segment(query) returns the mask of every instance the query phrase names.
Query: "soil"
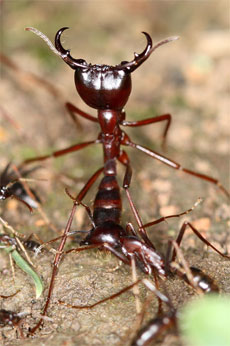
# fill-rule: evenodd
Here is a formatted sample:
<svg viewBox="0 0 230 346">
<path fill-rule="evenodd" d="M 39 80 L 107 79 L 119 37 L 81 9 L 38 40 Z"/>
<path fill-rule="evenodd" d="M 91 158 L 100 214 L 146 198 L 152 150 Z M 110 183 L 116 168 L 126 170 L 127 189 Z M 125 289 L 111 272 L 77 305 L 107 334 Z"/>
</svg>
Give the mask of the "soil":
<svg viewBox="0 0 230 346">
<path fill-rule="evenodd" d="M 68 2 L 68 7 L 60 2 L 12 1 L 2 7 L 4 11 L 2 52 L 18 66 L 14 70 L 2 62 L 0 91 L 1 95 L 0 121 L 1 169 L 10 161 L 18 165 L 26 158 L 45 154 L 84 141 L 96 138 L 99 130 L 96 125 L 81 118 L 75 127 L 64 107 L 64 102 L 69 101 L 94 116 L 97 112 L 86 107 L 76 93 L 73 82 L 73 72 L 37 37 L 31 33 L 23 31 L 24 27 L 33 25 L 53 39 L 58 28 L 67 25 L 71 27 L 62 44 L 67 47 L 72 47 L 72 55 L 92 62 L 116 64 L 125 59 L 132 59 L 132 51 L 142 51 L 145 42 L 139 31 L 150 32 L 155 41 L 178 33 L 182 38 L 157 50 L 142 67 L 133 74 L 133 91 L 126 108 L 127 120 L 141 119 L 164 113 L 172 113 L 172 124 L 168 133 L 166 151 L 161 148 L 163 123 L 126 131 L 135 142 L 149 147 L 190 169 L 215 177 L 229 190 L 229 118 L 227 50 L 227 21 L 223 13 L 226 1 L 210 2 L 202 1 L 194 6 L 189 2 L 161 5 L 156 2 L 112 2 L 110 7 L 104 1 Z M 139 327 L 134 294 L 130 291 L 93 309 L 81 310 L 71 309 L 59 304 L 58 300 L 77 305 L 91 304 L 120 290 L 132 282 L 131 270 L 109 253 L 93 250 L 66 255 L 60 264 L 48 313 L 43 328 L 30 338 L 20 339 L 16 329 L 5 327 L 1 329 L 1 345 L 129 345 Z M 132 149 L 127 148 L 133 168 L 133 177 L 130 191 L 144 223 L 191 208 L 200 196 L 204 200 L 193 212 L 179 219 L 171 219 L 149 229 L 149 235 L 158 250 L 165 254 L 169 239 L 175 239 L 183 222 L 188 220 L 221 251 L 230 253 L 229 238 L 230 212 L 227 198 L 217 186 L 195 177 L 172 169 Z M 73 195 L 77 193 L 92 174 L 102 163 L 102 152 L 97 145 L 55 160 L 44 161 L 31 176 L 39 180 L 29 184 L 42 199 L 42 210 L 58 231 L 56 233 L 37 210 L 30 214 L 23 205 L 12 199 L 1 204 L 1 216 L 18 231 L 28 236 L 34 232 L 43 242 L 57 237 L 65 227 L 73 203 L 64 191 L 66 186 Z M 28 314 L 23 320 L 22 327 L 24 333 L 38 321 L 46 299 L 52 268 L 53 254 L 45 249 L 36 258 L 30 253 L 37 272 L 42 278 L 45 288 L 43 295 L 36 301 L 34 286 L 30 278 L 16 266 L 14 283 L 8 257 L 4 251 L 0 251 L 0 269 L 2 276 L 0 284 L 0 294 L 9 295 L 20 289 L 19 293 L 11 298 L 1 300 L 1 308 Z M 185 236 L 181 248 L 188 263 L 201 269 L 215 280 L 222 294 L 230 293 L 230 263 L 205 246 L 192 232 L 188 231 Z M 176 276 L 166 280 L 167 291 L 178 309 L 196 296 L 194 290 Z M 72 230 L 90 230 L 90 225 L 84 209 L 78 208 Z M 155 341 L 154 345 L 181 345 L 182 341 L 172 329 Z M 123 209 L 122 223 L 131 222 L 136 225 L 125 196 L 122 191 Z M 157 313 L 157 300 L 153 295 L 144 317 L 143 325 Z M 97 188 L 97 182 L 84 201 L 91 207 Z M 140 284 L 140 299 L 144 303 L 149 292 Z M 30 73 L 52 84 L 54 89 L 47 88 L 36 79 Z M 118 178 L 121 186 L 124 172 L 123 168 L 118 166 Z M 83 233 L 75 243 L 68 240 L 67 248 L 77 247 Z M 57 249 L 59 241 L 51 245 Z M 138 278 L 144 276 L 138 269 Z M 178 12 L 182 21 L 178 25 Z M 207 19 L 199 20 L 203 13 Z M 35 12 L 37 20 L 32 21 Z"/>
</svg>

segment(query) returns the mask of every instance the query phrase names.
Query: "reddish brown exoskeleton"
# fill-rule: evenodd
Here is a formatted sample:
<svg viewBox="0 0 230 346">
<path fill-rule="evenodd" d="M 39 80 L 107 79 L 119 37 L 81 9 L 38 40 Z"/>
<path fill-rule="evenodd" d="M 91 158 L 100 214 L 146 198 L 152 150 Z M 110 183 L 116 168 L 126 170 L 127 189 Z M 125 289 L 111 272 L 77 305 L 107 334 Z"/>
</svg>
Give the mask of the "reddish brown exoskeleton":
<svg viewBox="0 0 230 346">
<path fill-rule="evenodd" d="M 183 168 L 180 164 L 145 147 L 133 142 L 125 132 L 121 130 L 121 126 L 136 127 L 166 121 L 166 126 L 162 137 L 164 143 L 171 121 L 171 114 L 165 114 L 155 117 L 138 121 L 126 121 L 124 108 L 131 92 L 131 74 L 160 46 L 178 38 L 176 37 L 168 38 L 152 46 L 152 40 L 148 33 L 144 33 L 147 40 L 146 48 L 139 54 L 135 54 L 134 59 L 130 62 L 125 61 L 115 66 L 88 64 L 84 59 L 75 59 L 70 55 L 70 51 L 63 48 L 60 39 L 63 32 L 68 28 L 63 28 L 58 31 L 55 38 L 55 49 L 46 36 L 37 30 L 32 28 L 26 29 L 34 32 L 44 39 L 51 49 L 63 59 L 75 72 L 75 84 L 79 95 L 86 104 L 99 112 L 97 118 L 80 110 L 70 103 L 65 104 L 69 111 L 100 125 L 100 132 L 96 140 L 80 143 L 64 149 L 56 151 L 51 154 L 26 160 L 24 164 L 41 161 L 51 157 L 56 157 L 82 149 L 92 144 L 102 144 L 104 153 L 104 165 L 94 173 L 74 200 L 74 204 L 64 232 L 60 246 L 54 260 L 54 266 L 47 299 L 42 315 L 46 315 L 53 288 L 54 281 L 62 255 L 64 247 L 72 222 L 77 205 L 81 204 L 84 197 L 102 172 L 104 175 L 94 202 L 94 210 L 91 219 L 93 227 L 81 245 L 90 245 L 86 248 L 97 247 L 108 249 L 124 262 L 129 264 L 132 256 L 141 265 L 145 272 L 149 274 L 154 270 L 160 275 L 165 276 L 165 263 L 163 259 L 158 253 L 145 232 L 146 225 L 142 225 L 133 205 L 128 191 L 132 174 L 129 157 L 120 146 L 128 146 L 139 150 L 171 167 L 215 184 L 229 197 L 228 191 L 221 185 L 217 179 Z M 125 166 L 126 170 L 123 186 L 126 191 L 132 209 L 138 222 L 140 239 L 137 234 L 130 235 L 120 224 L 121 210 L 122 206 L 119 187 L 116 177 L 116 164 L 117 160 Z M 180 234 L 181 239 L 186 228 L 190 227 L 196 234 L 192 225 L 185 223 L 182 227 Z M 41 324 L 41 319 L 38 324 L 31 330 L 33 334 Z M 84 247 L 73 251 L 84 251 Z"/>
</svg>

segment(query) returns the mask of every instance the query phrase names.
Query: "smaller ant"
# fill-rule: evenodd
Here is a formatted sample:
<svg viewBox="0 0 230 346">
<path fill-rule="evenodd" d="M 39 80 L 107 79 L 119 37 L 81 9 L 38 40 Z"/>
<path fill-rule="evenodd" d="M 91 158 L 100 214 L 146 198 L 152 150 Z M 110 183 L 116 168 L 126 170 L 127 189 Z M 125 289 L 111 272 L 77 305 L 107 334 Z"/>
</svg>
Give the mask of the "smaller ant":
<svg viewBox="0 0 230 346">
<path fill-rule="evenodd" d="M 32 212 L 32 208 L 37 208 L 37 202 L 40 203 L 40 199 L 37 195 L 34 190 L 31 189 L 32 195 L 34 196 L 35 200 L 30 196 L 29 195 L 25 189 L 21 181 L 25 180 L 24 177 L 28 176 L 31 172 L 38 168 L 39 167 L 34 167 L 33 169 L 25 170 L 19 170 L 19 174 L 23 177 L 22 178 L 18 178 L 13 170 L 9 171 L 11 164 L 12 163 L 8 163 L 4 169 L 0 176 L 0 201 L 3 201 L 10 197 L 16 198 L 19 201 L 26 205 L 28 209 Z"/>
<path fill-rule="evenodd" d="M 3 309 L 0 309 L 0 327 L 10 326 L 15 327 L 16 327 L 19 332 L 21 338 L 24 338 L 24 335 L 22 330 L 20 326 L 20 325 L 22 321 L 21 315 L 22 317 L 22 313 L 16 313 L 12 311 Z M 24 316 L 24 313 L 23 314 Z"/>
<path fill-rule="evenodd" d="M 138 332 L 131 344 L 131 346 L 146 346 L 150 344 L 150 342 L 155 341 L 162 333 L 170 328 L 175 328 L 177 331 L 178 318 L 179 314 L 177 309 L 174 308 L 170 298 L 158 291 L 154 285 L 148 279 L 143 279 L 142 281 L 148 289 L 149 288 L 155 294 L 160 302 L 164 302 L 169 308 L 169 312 L 162 313 L 161 309 L 158 310 L 157 316 L 152 319 L 142 328 Z M 200 288 L 203 293 L 216 293 L 220 291 L 218 287 L 212 278 L 199 269 L 194 267 L 189 267 L 193 275 L 193 280 L 197 283 L 197 287 Z M 185 277 L 185 281 L 187 281 L 187 277 Z"/>
<path fill-rule="evenodd" d="M 35 253 L 36 254 L 37 254 L 41 251 L 40 247 L 41 249 L 41 244 L 40 244 L 37 242 L 33 240 L 28 239 L 28 240 L 23 241 L 23 244 L 26 248 L 27 249 Z"/>
<path fill-rule="evenodd" d="M 6 234 L 0 234 L 0 247 L 4 246 L 11 246 L 18 247 L 19 244 L 16 238 L 15 237 L 11 237 Z M 26 248 L 27 249 L 36 253 L 38 253 L 38 251 L 41 246 L 42 245 L 33 240 L 27 239 L 28 240 L 19 239 L 20 241 Z"/>
<path fill-rule="evenodd" d="M 219 288 L 213 279 L 202 271 L 202 270 L 192 266 L 192 267 L 189 268 L 191 272 L 193 277 L 193 281 L 198 288 L 204 293 L 219 293 Z M 190 283 L 186 274 L 182 274 L 182 279 L 186 282 L 190 284 Z"/>
<path fill-rule="evenodd" d="M 150 344 L 150 342 L 155 341 L 162 333 L 170 328 L 174 328 L 177 329 L 178 311 L 175 309 L 171 300 L 167 295 L 160 292 L 153 284 L 153 283 L 146 279 L 141 280 L 147 288 L 155 294 L 159 302 L 159 306 L 157 316 L 152 319 L 143 327 L 138 331 L 131 344 L 131 346 L 146 346 Z M 167 312 L 163 312 L 161 304 L 162 302 L 166 304 L 169 309 Z M 141 318 L 142 320 L 145 308 L 142 312 L 142 316 Z"/>
</svg>

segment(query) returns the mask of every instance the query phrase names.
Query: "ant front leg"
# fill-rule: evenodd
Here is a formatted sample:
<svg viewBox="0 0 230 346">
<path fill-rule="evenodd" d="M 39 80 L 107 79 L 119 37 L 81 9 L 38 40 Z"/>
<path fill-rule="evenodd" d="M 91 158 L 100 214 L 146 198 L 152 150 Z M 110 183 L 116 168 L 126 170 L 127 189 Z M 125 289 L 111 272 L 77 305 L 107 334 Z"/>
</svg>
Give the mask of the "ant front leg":
<svg viewBox="0 0 230 346">
<path fill-rule="evenodd" d="M 63 254 L 63 250 L 70 230 L 73 220 L 77 207 L 85 196 L 98 177 L 102 172 L 104 168 L 103 167 L 99 169 L 90 177 L 90 178 L 81 190 L 77 196 L 73 204 L 73 206 L 69 217 L 64 231 L 62 237 L 61 241 L 54 259 L 53 264 L 53 270 L 51 276 L 48 292 L 45 305 L 42 313 L 42 317 L 36 325 L 30 332 L 30 335 L 34 334 L 36 331 L 42 324 L 44 320 L 43 317 L 46 316 L 51 298 L 55 282 L 55 280 L 58 270 L 59 264 L 62 258 Z"/>
<path fill-rule="evenodd" d="M 131 141 L 130 140 L 127 135 L 127 137 L 125 137 L 122 143 L 122 144 L 139 150 L 143 152 L 153 158 L 160 161 L 161 162 L 174 169 L 179 170 L 191 175 L 196 176 L 196 177 L 209 182 L 216 185 L 228 198 L 230 198 L 230 194 L 222 185 L 218 180 L 207 175 L 202 174 L 198 172 L 193 171 L 183 167 L 178 163 L 160 154 L 141 145 L 135 143 Z"/>
<path fill-rule="evenodd" d="M 32 159 L 27 159 L 22 162 L 21 166 L 34 162 L 41 161 L 45 160 L 49 158 L 55 158 L 66 154 L 80 150 L 92 144 L 97 144 L 102 142 L 98 139 L 95 140 L 81 143 L 69 147 L 61 150 L 56 151 L 48 155 L 38 157 L 30 158 Z"/>
<path fill-rule="evenodd" d="M 70 114 L 71 118 L 77 126 L 78 128 L 78 121 L 76 115 L 76 114 L 80 116 L 93 122 L 94 122 L 98 123 L 98 119 L 85 112 L 81 110 L 71 103 L 69 102 L 68 101 L 65 105 L 69 114 Z"/>
<path fill-rule="evenodd" d="M 165 149 L 165 147 L 166 139 L 171 122 L 172 116 L 171 118 L 171 114 L 164 114 L 158 116 L 138 121 L 129 121 L 123 120 L 121 124 L 122 125 L 124 126 L 135 127 L 143 126 L 159 122 L 166 121 L 166 125 L 163 134 L 162 148 Z"/>
</svg>

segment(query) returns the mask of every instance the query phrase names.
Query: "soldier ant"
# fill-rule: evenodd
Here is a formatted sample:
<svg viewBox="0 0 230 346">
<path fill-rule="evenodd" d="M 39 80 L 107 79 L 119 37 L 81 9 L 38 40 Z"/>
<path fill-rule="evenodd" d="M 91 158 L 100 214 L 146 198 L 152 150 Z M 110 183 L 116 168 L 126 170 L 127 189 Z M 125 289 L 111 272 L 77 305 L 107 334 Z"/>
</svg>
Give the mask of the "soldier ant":
<svg viewBox="0 0 230 346">
<path fill-rule="evenodd" d="M 46 314 L 54 285 L 54 281 L 76 209 L 99 176 L 103 171 L 104 175 L 94 202 L 94 211 L 91 219 L 93 227 L 81 245 L 90 245 L 85 248 L 76 249 L 73 251 L 82 251 L 86 249 L 98 247 L 108 249 L 124 262 L 130 265 L 130 260 L 133 255 L 136 261 L 140 264 L 146 273 L 156 272 L 162 276 L 166 276 L 164 260 L 157 252 L 148 237 L 145 230 L 146 225 L 142 225 L 129 198 L 131 207 L 135 213 L 141 239 L 135 234 L 131 236 L 120 224 L 121 210 L 122 206 L 118 184 L 116 178 L 116 160 L 124 165 L 126 169 L 124 182 L 123 186 L 129 199 L 128 190 L 132 174 L 129 157 L 125 151 L 121 149 L 121 145 L 135 148 L 171 167 L 215 184 L 229 197 L 229 192 L 220 184 L 218 180 L 203 174 L 184 168 L 180 164 L 145 147 L 133 142 L 125 132 L 121 130 L 120 126 L 136 127 L 166 121 L 166 125 L 163 135 L 164 144 L 171 121 L 171 114 L 166 114 L 139 121 L 126 121 L 124 107 L 128 100 L 131 90 L 131 73 L 136 69 L 160 46 L 177 39 L 179 37 L 170 37 L 152 46 L 152 38 L 144 32 L 147 42 L 146 48 L 139 54 L 135 53 L 133 61 L 128 62 L 124 61 L 115 66 L 88 64 L 84 59 L 75 59 L 70 55 L 70 51 L 63 48 L 60 39 L 65 27 L 58 31 L 55 38 L 55 48 L 46 36 L 34 28 L 26 28 L 42 38 L 54 52 L 62 58 L 75 72 L 75 83 L 78 93 L 85 103 L 98 111 L 98 119 L 80 110 L 70 103 L 65 104 L 71 114 L 76 114 L 93 122 L 99 123 L 101 130 L 96 140 L 80 143 L 64 149 L 56 151 L 51 154 L 25 160 L 22 165 L 38 161 L 42 161 L 52 157 L 58 157 L 84 148 L 92 144 L 102 144 L 104 153 L 104 166 L 96 171 L 87 182 L 76 198 L 56 255 L 47 299 L 43 312 L 43 316 Z M 184 223 L 180 232 L 181 239 L 177 239 L 179 244 L 186 228 L 190 227 L 205 243 L 216 249 L 198 233 L 190 223 Z M 32 335 L 41 324 L 41 321 L 31 330 Z M 160 221 L 147 224 L 153 225 Z"/>
<path fill-rule="evenodd" d="M 16 199 L 22 203 L 32 212 L 32 208 L 36 208 L 37 206 L 37 202 L 40 203 L 40 200 L 34 190 L 31 190 L 32 193 L 35 199 L 35 200 L 31 198 L 28 194 L 23 185 L 21 182 L 29 174 L 33 171 L 38 168 L 38 167 L 28 170 L 24 170 L 20 169 L 19 172 L 20 174 L 23 178 L 20 178 L 16 177 L 16 173 L 13 171 L 15 170 L 9 171 L 11 164 L 12 163 L 8 163 L 4 169 L 0 176 L 0 200 L 4 201 L 5 200 L 10 197 L 16 198 Z"/>
</svg>

